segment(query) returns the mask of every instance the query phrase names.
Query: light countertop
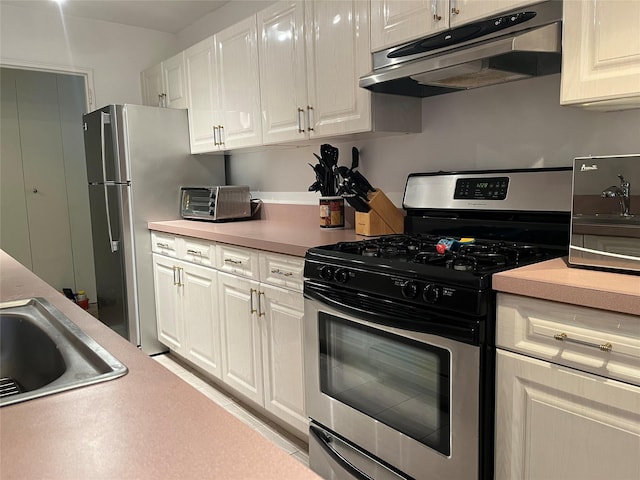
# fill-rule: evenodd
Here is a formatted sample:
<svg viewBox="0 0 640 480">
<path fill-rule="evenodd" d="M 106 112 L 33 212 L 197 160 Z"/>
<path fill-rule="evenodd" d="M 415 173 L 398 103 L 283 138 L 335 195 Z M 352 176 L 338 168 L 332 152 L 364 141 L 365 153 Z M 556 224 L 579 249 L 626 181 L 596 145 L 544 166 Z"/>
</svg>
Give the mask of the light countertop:
<svg viewBox="0 0 640 480">
<path fill-rule="evenodd" d="M 133 346 L 44 282 L 5 253 L 0 251 L 0 298 L 2 302 L 39 296 L 45 298 L 129 368 L 125 377 L 0 408 L 0 476 L 3 480 L 39 478 L 56 479 L 243 479 L 307 479 L 318 478 L 313 472 Z"/>
<path fill-rule="evenodd" d="M 502 272 L 494 275 L 492 281 L 494 289 L 500 292 L 505 292 L 600 309 L 629 314 L 640 315 L 640 275 L 607 272 L 569 266 L 566 257 L 550 260 Z"/>
</svg>

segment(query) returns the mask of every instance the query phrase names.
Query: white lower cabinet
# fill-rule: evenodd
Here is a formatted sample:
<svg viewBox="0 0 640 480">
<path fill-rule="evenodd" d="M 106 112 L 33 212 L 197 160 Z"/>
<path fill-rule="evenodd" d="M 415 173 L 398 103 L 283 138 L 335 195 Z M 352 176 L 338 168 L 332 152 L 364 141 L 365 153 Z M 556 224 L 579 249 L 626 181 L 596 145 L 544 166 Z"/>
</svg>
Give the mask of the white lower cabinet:
<svg viewBox="0 0 640 480">
<path fill-rule="evenodd" d="M 304 309 L 302 289 L 304 259 L 297 257 L 271 253 L 233 245 L 213 243 L 202 240 L 152 231 L 153 262 L 158 339 L 175 353 L 214 376 L 244 399 L 252 402 L 280 420 L 283 425 L 305 437 L 309 434 L 304 395 L 303 338 L 302 334 Z"/>
<path fill-rule="evenodd" d="M 637 480 L 640 475 L 640 387 L 608 379 L 506 351 L 498 350 L 497 359 L 496 439 L 495 452 L 496 465 L 495 480 L 530 479 L 597 480 L 605 478 L 620 480 Z"/>
<path fill-rule="evenodd" d="M 264 318 L 264 329 L 262 351 L 264 379 L 264 405 L 266 409 L 306 435 L 308 427 L 304 396 L 303 329 L 304 302 L 302 293 L 294 292 L 278 287 L 260 284 L 260 308 Z"/>
<path fill-rule="evenodd" d="M 534 480 L 593 480 L 605 478 L 619 480 L 637 480 L 640 476 L 640 339 L 640 317 L 508 294 L 498 294 L 497 334 L 495 480 L 527 479 Z"/>
<path fill-rule="evenodd" d="M 229 386 L 285 422 L 290 426 L 307 436 L 308 427 L 304 397 L 303 337 L 302 332 L 304 309 L 303 297 L 301 292 L 259 282 L 231 274 L 219 272 L 219 290 L 222 344 L 222 379 Z M 279 269 L 283 276 L 291 272 Z"/>
<path fill-rule="evenodd" d="M 261 331 L 258 321 L 257 302 L 258 282 L 246 279 L 238 276 L 225 273 L 219 273 L 219 290 L 221 325 L 221 333 L 223 357 L 222 366 L 222 380 L 227 384 L 253 401 L 259 404 L 263 404 L 263 383 L 261 345 Z"/>
<path fill-rule="evenodd" d="M 221 376 L 220 357 L 217 275 L 217 270 L 192 264 L 153 253 L 153 266 L 155 287 L 158 339 L 176 353 L 183 356 L 191 362 L 217 377 Z"/>
</svg>

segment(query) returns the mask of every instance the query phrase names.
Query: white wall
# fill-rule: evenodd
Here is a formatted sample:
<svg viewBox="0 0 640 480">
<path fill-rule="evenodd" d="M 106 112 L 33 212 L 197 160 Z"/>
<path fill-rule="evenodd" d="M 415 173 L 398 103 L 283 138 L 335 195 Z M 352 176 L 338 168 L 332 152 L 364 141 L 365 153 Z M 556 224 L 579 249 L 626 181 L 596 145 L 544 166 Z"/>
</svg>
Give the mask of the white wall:
<svg viewBox="0 0 640 480">
<path fill-rule="evenodd" d="M 314 175 L 308 163 L 317 163 L 312 152 L 319 153 L 321 143 L 329 142 L 340 149 L 340 164 L 350 165 L 352 145 L 361 149 L 360 170 L 374 185 L 384 190 L 398 206 L 401 202 L 401 195 L 408 173 L 447 170 L 570 166 L 574 156 L 611 154 L 640 153 L 640 110 L 617 112 L 595 112 L 559 105 L 560 74 L 423 99 L 423 133 L 384 137 L 363 141 L 324 140 L 307 147 L 293 148 L 271 147 L 252 152 L 234 151 L 227 163 L 228 181 L 234 184 L 249 184 L 252 191 L 273 192 L 304 192 L 314 180 Z"/>
<path fill-rule="evenodd" d="M 278 0 L 230 0 L 229 2 L 213 12 L 203 17 L 193 24 L 182 31 L 178 33 L 178 51 L 184 50 L 194 44 L 244 19 L 276 2 Z"/>
<path fill-rule="evenodd" d="M 0 4 L 0 62 L 4 64 L 27 63 L 41 66 L 92 69 L 95 89 L 95 106 L 113 103 L 141 103 L 140 71 L 165 59 L 177 52 L 177 36 L 157 31 L 101 21 L 72 17 L 62 17 L 26 8 Z"/>
</svg>

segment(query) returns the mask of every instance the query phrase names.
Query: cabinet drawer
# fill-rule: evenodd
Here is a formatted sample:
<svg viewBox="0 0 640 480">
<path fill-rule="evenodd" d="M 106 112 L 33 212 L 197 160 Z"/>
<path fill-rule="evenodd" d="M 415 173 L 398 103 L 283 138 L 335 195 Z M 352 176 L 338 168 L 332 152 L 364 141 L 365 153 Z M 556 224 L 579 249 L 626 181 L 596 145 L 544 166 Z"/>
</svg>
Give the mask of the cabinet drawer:
<svg viewBox="0 0 640 480">
<path fill-rule="evenodd" d="M 259 275 L 258 256 L 258 252 L 253 250 L 240 247 L 233 246 L 226 244 L 218 244 L 216 247 L 217 266 L 220 270 L 253 279 L 258 279 Z"/>
<path fill-rule="evenodd" d="M 630 315 L 502 293 L 498 297 L 497 324 L 496 342 L 499 347 L 522 353 L 558 364 L 568 366 L 599 375 L 640 385 L 640 316 Z"/>
<path fill-rule="evenodd" d="M 181 258 L 189 262 L 211 267 L 215 266 L 215 244 L 211 242 L 195 240 L 191 238 L 184 238 L 184 250 L 181 254 Z"/>
<path fill-rule="evenodd" d="M 161 254 L 167 256 L 177 258 L 178 256 L 178 239 L 175 235 L 151 231 L 152 247 L 152 252 Z"/>
<path fill-rule="evenodd" d="M 302 291 L 304 260 L 303 258 L 285 255 L 261 252 L 259 257 L 260 259 L 260 280 L 265 283 L 288 288 L 298 291 Z"/>
</svg>

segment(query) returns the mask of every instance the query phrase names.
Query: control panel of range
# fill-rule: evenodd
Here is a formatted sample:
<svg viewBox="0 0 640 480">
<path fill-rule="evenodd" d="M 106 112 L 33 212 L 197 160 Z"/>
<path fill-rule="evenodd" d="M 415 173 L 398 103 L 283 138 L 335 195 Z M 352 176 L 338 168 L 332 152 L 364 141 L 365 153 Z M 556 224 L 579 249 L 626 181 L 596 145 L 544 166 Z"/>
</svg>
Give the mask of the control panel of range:
<svg viewBox="0 0 640 480">
<path fill-rule="evenodd" d="M 461 178 L 456 181 L 454 199 L 481 200 L 504 200 L 507 195 L 509 181 L 509 177 L 494 177 L 492 178 Z"/>
<path fill-rule="evenodd" d="M 329 264 L 312 264 L 307 262 L 305 273 L 306 277 L 339 286 L 393 300 L 400 300 L 427 308 L 433 308 L 458 312 L 473 315 L 485 315 L 482 305 L 487 304 L 483 300 L 484 292 L 473 289 L 447 285 L 442 282 L 408 278 L 399 274 L 374 272 L 362 269 Z"/>
</svg>

